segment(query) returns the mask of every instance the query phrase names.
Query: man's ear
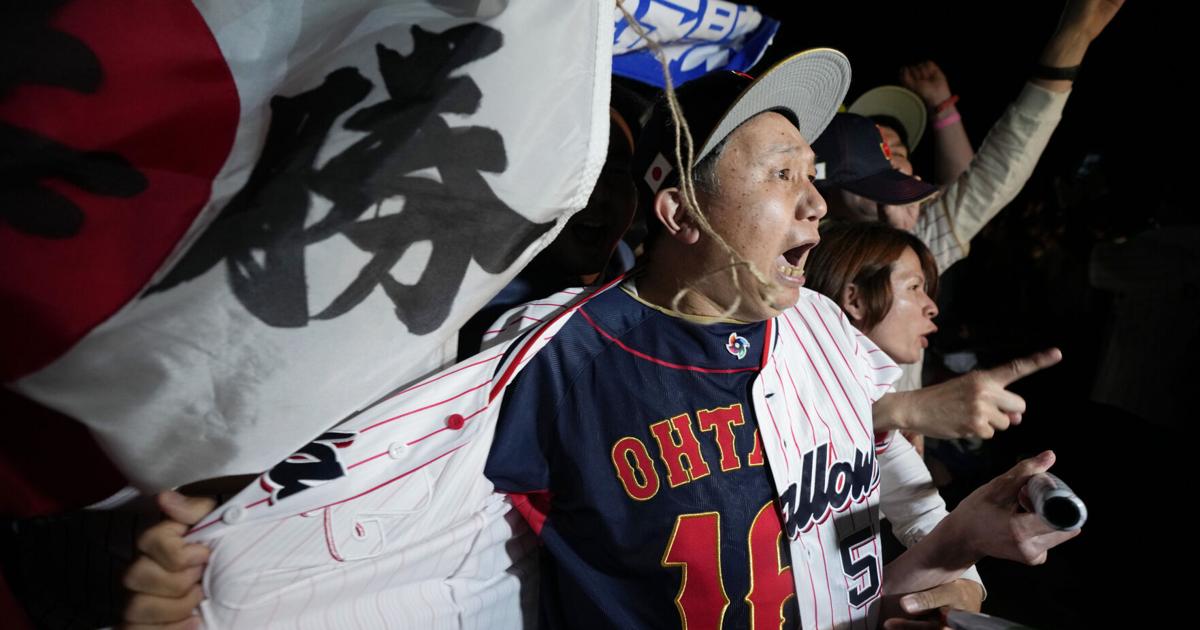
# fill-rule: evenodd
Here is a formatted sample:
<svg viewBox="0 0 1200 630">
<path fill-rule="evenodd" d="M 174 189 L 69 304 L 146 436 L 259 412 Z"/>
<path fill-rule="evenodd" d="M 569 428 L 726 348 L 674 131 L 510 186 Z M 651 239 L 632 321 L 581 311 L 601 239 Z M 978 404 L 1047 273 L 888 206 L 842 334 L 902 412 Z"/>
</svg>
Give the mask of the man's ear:
<svg viewBox="0 0 1200 630">
<path fill-rule="evenodd" d="M 864 320 L 865 312 L 865 302 L 863 294 L 860 288 L 852 282 L 846 285 L 842 292 L 840 303 L 843 309 L 852 322 L 856 325 Z"/>
<path fill-rule="evenodd" d="M 674 187 L 661 189 L 655 196 L 653 202 L 653 213 L 657 220 L 662 224 L 669 235 L 684 244 L 689 245 L 696 243 L 699 239 L 700 231 L 693 222 L 682 202 L 682 195 L 679 189 Z"/>
</svg>

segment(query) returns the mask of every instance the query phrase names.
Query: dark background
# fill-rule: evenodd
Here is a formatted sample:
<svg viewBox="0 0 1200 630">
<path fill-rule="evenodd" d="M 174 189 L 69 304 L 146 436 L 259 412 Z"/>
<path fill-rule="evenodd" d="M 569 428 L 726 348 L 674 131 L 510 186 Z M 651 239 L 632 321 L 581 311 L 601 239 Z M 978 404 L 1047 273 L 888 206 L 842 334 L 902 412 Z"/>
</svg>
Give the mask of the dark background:
<svg viewBox="0 0 1200 630">
<path fill-rule="evenodd" d="M 1097 244 L 1120 242 L 1151 230 L 1193 229 L 1198 219 L 1189 193 L 1196 179 L 1191 151 L 1194 60 L 1191 18 L 1160 3 L 1130 2 L 1090 48 L 1059 127 L 1022 194 L 973 241 L 971 255 L 944 274 L 939 333 L 926 364 L 936 364 L 938 352 L 973 350 L 985 367 L 1053 344 L 1064 350 L 1064 363 L 1013 385 L 1030 405 L 1023 423 L 987 443 L 972 457 L 947 458 L 956 480 L 942 491 L 952 505 L 979 483 L 1008 469 L 1018 459 L 1051 447 L 1059 457 L 1054 470 L 1087 502 L 1090 515 L 1082 535 L 1051 552 L 1048 563 L 1037 568 L 986 559 L 979 567 L 989 591 L 983 611 L 1037 627 L 1172 627 L 1186 624 L 1193 554 L 1190 425 L 1197 414 L 1185 411 L 1151 420 L 1092 400 L 1098 366 L 1108 347 L 1121 295 L 1089 286 L 1089 259 Z M 1057 23 L 1062 2 L 959 3 L 840 3 L 818 8 L 811 3 L 757 2 L 763 12 L 782 21 L 782 27 L 755 72 L 800 49 L 822 46 L 837 48 L 849 56 L 854 74 L 848 101 L 878 84 L 897 83 L 899 66 L 931 58 L 944 69 L 975 148 L 1019 91 Z M 1198 320 L 1195 257 L 1190 266 L 1168 274 L 1175 283 L 1159 291 L 1161 308 L 1190 310 Z M 1176 408 L 1186 410 L 1190 364 L 1137 365 L 1180 383 Z M 1194 329 L 1160 331 L 1145 343 L 1198 345 Z M 929 131 L 913 158 L 918 172 L 931 172 Z"/>
</svg>

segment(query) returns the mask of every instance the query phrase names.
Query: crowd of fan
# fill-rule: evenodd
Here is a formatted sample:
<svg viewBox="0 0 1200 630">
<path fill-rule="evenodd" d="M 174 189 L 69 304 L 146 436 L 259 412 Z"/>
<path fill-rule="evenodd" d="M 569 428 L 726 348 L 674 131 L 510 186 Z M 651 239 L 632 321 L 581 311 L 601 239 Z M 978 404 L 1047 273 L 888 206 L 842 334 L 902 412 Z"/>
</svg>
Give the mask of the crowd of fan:
<svg viewBox="0 0 1200 630">
<path fill-rule="evenodd" d="M 1014 381 L 1060 362 L 1063 354 L 1055 347 L 1028 354 L 997 348 L 961 322 L 969 318 L 952 310 L 973 295 L 949 274 L 947 284 L 938 281 L 954 264 L 967 257 L 976 235 L 998 229 L 992 222 L 1023 190 L 1059 122 L 1084 52 L 1119 7 L 1109 3 L 1073 2 L 1027 82 L 977 148 L 971 146 L 950 81 L 933 60 L 898 69 L 898 85 L 855 86 L 858 94 L 811 145 L 815 158 L 812 182 L 823 200 L 818 211 L 820 244 L 806 253 L 805 285 L 839 305 L 852 325 L 904 370 L 893 391 L 875 402 L 872 411 L 882 471 L 883 513 L 897 542 L 886 561 L 924 539 L 949 513 L 937 487 L 963 500 L 959 510 L 979 509 L 978 518 L 993 518 L 974 493 L 989 439 L 1022 423 L 1027 401 L 1007 388 Z M 610 137 L 606 163 L 587 206 L 570 219 L 553 242 L 458 333 L 459 360 L 523 332 L 520 306 L 570 287 L 600 287 L 624 277 L 636 280 L 638 293 L 650 301 L 655 287 L 647 278 L 647 260 L 687 229 L 676 227 L 639 183 L 646 175 L 643 126 L 662 125 L 669 112 L 662 97 L 630 83 L 614 81 L 610 115 Z M 124 612 L 130 628 L 184 621 L 203 596 L 197 585 L 206 556 L 204 549 L 182 543 L 181 535 L 216 503 L 166 492 L 159 500 L 169 519 L 147 530 L 139 544 L 142 554 L 124 579 L 134 594 Z M 973 567 L 958 578 L 903 601 L 894 615 L 940 625 L 936 610 L 944 606 L 980 611 L 986 591 Z M 1032 564 L 1044 562 L 1048 550 L 1078 533 L 1045 530 L 1007 547 L 998 542 L 984 553 Z M 1054 454 L 1041 453 L 996 479 L 1020 475 L 1022 480 L 1051 466 Z M 929 470 L 896 472 L 886 459 L 913 450 Z M 702 199 L 724 184 L 697 163 L 694 182 Z M 1026 251 L 1040 257 L 1057 245 L 1054 235 L 1034 234 Z M 1094 274 L 1099 286 L 1121 288 L 1120 276 L 1098 260 Z M 684 115 L 694 94 L 703 93 L 705 79 L 678 88 Z M 1009 518 L 1035 518 L 1014 494 L 1003 507 Z M 932 173 L 915 173 L 911 156 L 919 152 L 932 154 Z M 938 299 L 939 284 L 952 292 L 946 299 Z M 996 480 L 980 490 L 996 492 Z M 1121 255 L 1101 248 L 1097 256 Z M 1115 366 L 1107 378 L 1119 382 Z M 721 146 L 712 155 L 722 160 Z"/>
</svg>

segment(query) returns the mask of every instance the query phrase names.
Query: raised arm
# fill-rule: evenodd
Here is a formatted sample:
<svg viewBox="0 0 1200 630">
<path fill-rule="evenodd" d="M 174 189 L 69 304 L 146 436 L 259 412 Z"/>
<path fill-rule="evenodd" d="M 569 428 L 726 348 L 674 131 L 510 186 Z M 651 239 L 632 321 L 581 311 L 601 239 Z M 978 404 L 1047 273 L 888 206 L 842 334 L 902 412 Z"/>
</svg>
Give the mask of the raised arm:
<svg viewBox="0 0 1200 630">
<path fill-rule="evenodd" d="M 1072 77 L 1091 43 L 1108 24 L 1122 4 L 1122 0 L 1071 0 L 1064 10 L 1058 27 L 1039 58 L 1040 67 L 1035 69 L 1027 85 L 988 133 L 970 165 L 958 178 L 944 186 L 942 195 L 924 207 L 915 232 L 930 246 L 941 270 L 968 254 L 970 240 L 1018 194 L 1028 180 L 1060 119 L 1072 84 Z"/>
<path fill-rule="evenodd" d="M 968 166 L 975 154 L 971 146 L 946 77 L 938 65 L 931 60 L 920 63 L 903 67 L 900 71 L 900 83 L 920 96 L 928 109 L 935 145 L 934 168 L 934 180 L 938 185 L 954 181 Z"/>
<path fill-rule="evenodd" d="M 1045 71 L 1046 68 L 1064 70 L 1076 68 L 1080 65 L 1089 46 L 1108 24 L 1123 4 L 1125 0 L 1072 0 L 1065 8 L 1056 31 L 1038 60 L 1042 68 L 1036 71 L 1032 82 L 1051 91 L 1062 92 L 1070 91 L 1074 78 L 1049 78 L 1041 75 L 1054 74 Z"/>
</svg>

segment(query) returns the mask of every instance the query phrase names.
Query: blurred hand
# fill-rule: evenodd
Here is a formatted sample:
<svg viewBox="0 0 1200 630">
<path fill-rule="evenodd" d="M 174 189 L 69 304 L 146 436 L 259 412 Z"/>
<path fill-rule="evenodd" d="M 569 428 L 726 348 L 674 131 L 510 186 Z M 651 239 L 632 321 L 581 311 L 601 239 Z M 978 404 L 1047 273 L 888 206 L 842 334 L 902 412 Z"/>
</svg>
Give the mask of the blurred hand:
<svg viewBox="0 0 1200 630">
<path fill-rule="evenodd" d="M 124 576 L 123 584 L 132 593 L 123 615 L 124 621 L 120 627 L 126 630 L 159 629 L 194 629 L 200 627 L 200 618 L 192 614 L 204 597 L 200 583 L 209 554 L 208 548 L 200 544 L 185 542 L 184 534 L 217 506 L 214 499 L 203 497 L 189 497 L 169 491 L 158 494 L 158 503 L 166 519 L 148 529 L 139 539 L 137 546 L 142 555 L 138 556 Z"/>
<path fill-rule="evenodd" d="M 928 107 L 935 107 L 950 98 L 952 94 L 945 75 L 938 65 L 932 61 L 925 61 L 920 63 L 900 68 L 900 81 L 903 86 L 911 90 L 920 96 Z"/>
</svg>

